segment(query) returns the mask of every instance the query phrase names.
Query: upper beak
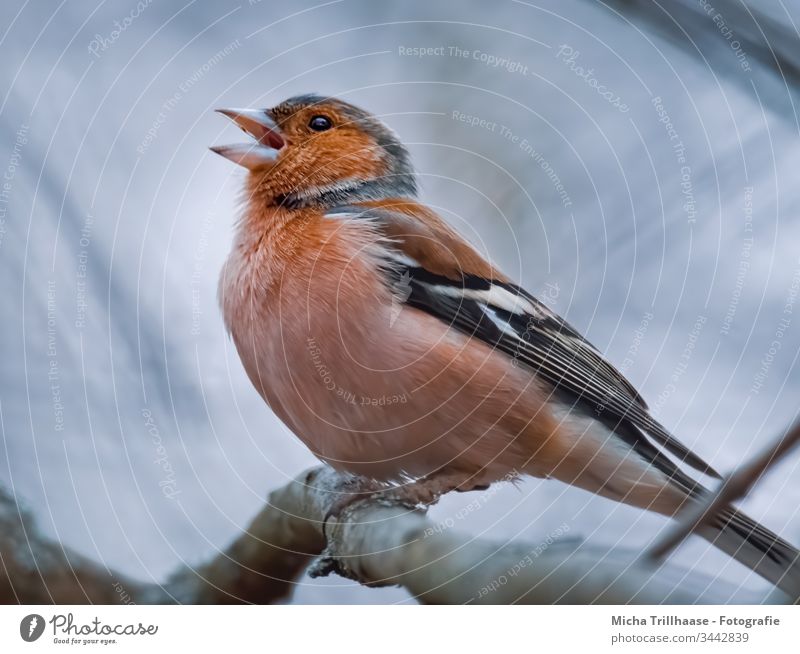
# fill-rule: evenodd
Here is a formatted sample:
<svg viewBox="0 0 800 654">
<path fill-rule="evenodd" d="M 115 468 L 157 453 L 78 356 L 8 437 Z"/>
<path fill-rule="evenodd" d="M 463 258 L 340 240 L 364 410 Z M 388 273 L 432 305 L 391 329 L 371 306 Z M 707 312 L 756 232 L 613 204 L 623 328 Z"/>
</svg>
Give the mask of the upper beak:
<svg viewBox="0 0 800 654">
<path fill-rule="evenodd" d="M 284 147 L 286 143 L 276 123 L 265 110 L 243 109 L 217 109 L 216 111 L 231 119 L 245 132 L 254 138 L 255 142 L 211 147 L 210 149 L 238 164 L 251 170 L 263 165 L 274 163 L 280 149 Z"/>
</svg>

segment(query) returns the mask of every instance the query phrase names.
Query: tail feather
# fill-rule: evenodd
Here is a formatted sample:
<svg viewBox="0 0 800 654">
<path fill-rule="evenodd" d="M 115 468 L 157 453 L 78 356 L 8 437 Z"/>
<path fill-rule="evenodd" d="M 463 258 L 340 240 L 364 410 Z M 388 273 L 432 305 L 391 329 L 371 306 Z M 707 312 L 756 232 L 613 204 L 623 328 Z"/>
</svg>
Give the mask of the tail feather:
<svg viewBox="0 0 800 654">
<path fill-rule="evenodd" d="M 551 477 L 620 502 L 681 519 L 682 511 L 698 502 L 707 502 L 712 492 L 689 476 L 633 426 L 620 423 L 605 424 L 592 417 L 573 413 L 563 408 L 564 416 L 557 414 L 579 438 L 575 439 L 558 466 L 549 473 Z M 766 579 L 787 594 L 795 603 L 800 603 L 800 551 L 768 529 L 730 505 L 701 526 L 697 532 L 722 551 Z M 536 468 L 527 469 L 530 474 L 542 476 Z"/>
<path fill-rule="evenodd" d="M 800 551 L 765 527 L 732 506 L 701 527 L 699 533 L 716 547 L 769 581 L 788 595 L 795 602 L 800 602 Z"/>
</svg>

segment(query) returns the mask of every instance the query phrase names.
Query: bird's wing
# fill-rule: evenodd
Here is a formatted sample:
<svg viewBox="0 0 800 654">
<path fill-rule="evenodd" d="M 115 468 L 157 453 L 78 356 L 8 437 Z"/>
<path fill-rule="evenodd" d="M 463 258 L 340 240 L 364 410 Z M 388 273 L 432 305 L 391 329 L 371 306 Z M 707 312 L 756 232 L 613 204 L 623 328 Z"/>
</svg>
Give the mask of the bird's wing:
<svg viewBox="0 0 800 654">
<path fill-rule="evenodd" d="M 506 279 L 442 222 L 415 219 L 408 210 L 402 212 L 381 207 L 354 205 L 331 210 L 326 215 L 332 219 L 366 221 L 382 236 L 386 261 L 383 267 L 395 299 L 435 316 L 463 333 L 483 341 L 530 368 L 540 378 L 548 382 L 564 401 L 608 424 L 645 457 L 673 478 L 678 472 L 673 463 L 645 438 L 646 434 L 686 464 L 706 474 L 720 478 L 715 470 L 675 438 L 649 414 L 646 404 L 631 384 L 596 349 L 565 321 L 525 290 Z"/>
</svg>

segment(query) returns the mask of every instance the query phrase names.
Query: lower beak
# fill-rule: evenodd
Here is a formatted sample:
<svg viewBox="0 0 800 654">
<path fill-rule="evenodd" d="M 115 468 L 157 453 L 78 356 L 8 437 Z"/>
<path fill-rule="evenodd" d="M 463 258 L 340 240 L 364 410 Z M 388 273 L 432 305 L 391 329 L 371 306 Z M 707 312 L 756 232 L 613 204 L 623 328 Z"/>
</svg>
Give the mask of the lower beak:
<svg viewBox="0 0 800 654">
<path fill-rule="evenodd" d="M 241 109 L 218 109 L 217 112 L 223 114 L 234 122 L 246 133 L 253 138 L 254 142 L 210 147 L 212 151 L 250 170 L 275 162 L 279 152 L 285 145 L 285 141 L 273 119 L 269 116 L 265 110 Z"/>
</svg>

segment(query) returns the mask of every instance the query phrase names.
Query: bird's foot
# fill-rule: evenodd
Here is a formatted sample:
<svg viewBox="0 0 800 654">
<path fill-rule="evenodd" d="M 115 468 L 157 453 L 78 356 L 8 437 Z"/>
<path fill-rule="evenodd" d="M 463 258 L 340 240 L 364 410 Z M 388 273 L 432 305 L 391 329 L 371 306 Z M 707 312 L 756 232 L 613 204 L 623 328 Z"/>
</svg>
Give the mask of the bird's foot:
<svg viewBox="0 0 800 654">
<path fill-rule="evenodd" d="M 487 490 L 491 484 L 472 475 L 458 472 L 437 471 L 407 484 L 395 487 L 387 492 L 387 497 L 406 505 L 413 507 L 426 507 L 436 504 L 442 496 L 452 491 L 461 492 L 467 492 L 475 490 Z"/>
<path fill-rule="evenodd" d="M 346 512 L 361 502 L 372 502 L 395 506 L 401 505 L 411 509 L 419 508 L 419 500 L 412 500 L 411 496 L 398 492 L 399 487 L 376 481 L 369 478 L 332 472 L 327 476 L 330 481 L 325 490 L 336 496 L 325 513 L 322 523 L 322 532 L 327 544 L 320 556 L 309 566 L 308 573 L 312 578 L 326 576 L 333 572 L 346 577 L 350 576 L 346 570 L 342 568 L 337 558 L 331 554 L 333 547 L 330 521 L 335 519 L 337 523 L 347 518 Z"/>
<path fill-rule="evenodd" d="M 322 526 L 323 534 L 327 538 L 327 530 L 328 522 L 333 518 L 338 519 L 345 510 L 361 501 L 370 500 L 391 488 L 387 485 L 368 478 L 354 475 L 345 478 L 338 484 L 336 489 L 331 491 L 338 495 L 325 513 Z"/>
<path fill-rule="evenodd" d="M 442 496 L 451 491 L 466 492 L 477 490 L 487 490 L 491 484 L 473 475 L 459 472 L 438 471 L 401 485 L 391 485 L 355 475 L 349 476 L 338 482 L 335 489 L 330 490 L 338 495 L 323 517 L 323 533 L 327 539 L 327 529 L 329 521 L 334 518 L 338 519 L 347 509 L 360 502 L 371 501 L 396 506 L 400 505 L 412 510 L 429 507 L 437 503 Z"/>
</svg>

